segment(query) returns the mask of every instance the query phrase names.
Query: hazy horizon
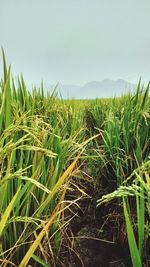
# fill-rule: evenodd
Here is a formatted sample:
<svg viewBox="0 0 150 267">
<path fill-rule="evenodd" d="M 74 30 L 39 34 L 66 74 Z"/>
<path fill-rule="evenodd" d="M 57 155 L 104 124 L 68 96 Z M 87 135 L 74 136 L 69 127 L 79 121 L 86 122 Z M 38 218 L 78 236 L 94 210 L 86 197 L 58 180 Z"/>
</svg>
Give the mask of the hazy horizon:
<svg viewBox="0 0 150 267">
<path fill-rule="evenodd" d="M 7 62 L 12 65 L 12 72 L 16 76 L 22 72 L 26 81 L 31 84 L 39 84 L 43 79 L 45 83 L 54 84 L 60 83 L 62 84 L 83 85 L 88 82 L 93 81 L 101 81 L 105 79 L 110 79 L 115 80 L 122 79 L 131 83 L 137 83 L 140 77 L 146 83 L 150 78 L 149 74 L 150 66 L 150 49 L 150 31 L 149 27 L 150 23 L 150 1 L 146 0 L 134 0 L 130 1 L 116 0 L 112 1 L 104 0 L 97 0 L 93 1 L 89 0 L 54 0 L 56 1 L 48 0 L 26 0 L 22 1 L 16 0 L 11 1 L 7 0 L 0 0 L 0 44 L 5 50 Z M 2 74 L 2 57 L 0 54 L 0 71 Z"/>
</svg>

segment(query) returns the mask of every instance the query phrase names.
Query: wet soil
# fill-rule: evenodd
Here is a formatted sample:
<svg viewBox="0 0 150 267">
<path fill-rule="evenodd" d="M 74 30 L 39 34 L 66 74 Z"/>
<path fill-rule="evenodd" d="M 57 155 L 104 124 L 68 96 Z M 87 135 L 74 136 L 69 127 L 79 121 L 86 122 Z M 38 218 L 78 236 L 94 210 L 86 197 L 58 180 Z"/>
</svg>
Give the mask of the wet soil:
<svg viewBox="0 0 150 267">
<path fill-rule="evenodd" d="M 88 183 L 84 182 L 83 190 L 85 190 L 89 197 L 85 197 L 79 200 L 78 207 L 73 208 L 76 215 L 71 221 L 70 226 L 68 232 L 68 238 L 70 237 L 70 246 L 71 247 L 67 248 L 68 244 L 68 239 L 66 243 L 66 249 L 64 249 L 61 255 L 61 263 L 57 266 L 72 267 L 118 267 L 128 267 L 132 266 L 130 258 L 123 217 L 122 207 L 117 204 L 119 203 L 113 203 L 103 206 L 96 208 L 97 197 L 98 195 L 95 188 L 92 183 Z M 78 193 L 75 189 L 70 196 L 69 194 L 66 198 L 72 199 L 76 197 Z"/>
</svg>

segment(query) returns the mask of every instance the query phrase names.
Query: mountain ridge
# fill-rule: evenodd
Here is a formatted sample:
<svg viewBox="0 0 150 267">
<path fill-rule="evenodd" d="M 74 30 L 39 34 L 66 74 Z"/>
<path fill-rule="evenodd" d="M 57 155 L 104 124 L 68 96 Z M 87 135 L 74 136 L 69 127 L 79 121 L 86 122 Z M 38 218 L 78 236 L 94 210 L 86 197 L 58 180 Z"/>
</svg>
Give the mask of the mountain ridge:
<svg viewBox="0 0 150 267">
<path fill-rule="evenodd" d="M 52 93 L 56 88 L 56 90 L 61 97 L 65 99 L 73 99 L 71 98 L 78 99 L 88 99 L 103 98 L 118 97 L 131 91 L 135 88 L 135 84 L 129 82 L 122 79 L 113 80 L 111 79 L 104 79 L 100 81 L 95 80 L 88 82 L 83 85 L 79 85 L 67 84 L 58 83 L 57 85 L 52 85 L 48 83 L 44 83 L 44 89 L 45 93 L 47 92 Z M 36 85 L 37 88 L 40 85 Z"/>
<path fill-rule="evenodd" d="M 92 81 L 88 82 L 81 86 L 80 85 L 58 84 L 58 90 L 63 98 L 67 98 L 86 99 L 103 98 L 119 96 L 128 93 L 129 90 L 133 90 L 136 86 L 134 84 L 129 82 L 122 79 L 114 80 L 109 79 L 105 79 L 101 81 Z"/>
</svg>

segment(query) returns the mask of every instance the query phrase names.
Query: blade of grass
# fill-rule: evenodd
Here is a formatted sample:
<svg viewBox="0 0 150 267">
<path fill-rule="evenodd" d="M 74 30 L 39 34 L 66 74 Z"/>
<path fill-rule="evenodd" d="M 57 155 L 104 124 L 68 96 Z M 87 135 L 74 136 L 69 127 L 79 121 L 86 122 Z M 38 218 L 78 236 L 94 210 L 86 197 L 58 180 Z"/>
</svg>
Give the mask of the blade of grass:
<svg viewBox="0 0 150 267">
<path fill-rule="evenodd" d="M 132 223 L 130 218 L 129 213 L 127 209 L 126 203 L 124 197 L 123 200 L 123 205 L 124 213 L 126 224 L 128 240 L 129 246 L 133 267 L 142 267 L 142 263 L 139 251 L 137 247 L 137 246 L 134 233 Z"/>
<path fill-rule="evenodd" d="M 6 225 L 8 219 L 13 209 L 19 193 L 21 188 L 21 186 L 17 191 L 13 198 L 12 199 L 8 206 L 4 212 L 4 214 L 2 216 L 0 223 L 0 236 L 1 238 L 4 229 Z"/>
</svg>

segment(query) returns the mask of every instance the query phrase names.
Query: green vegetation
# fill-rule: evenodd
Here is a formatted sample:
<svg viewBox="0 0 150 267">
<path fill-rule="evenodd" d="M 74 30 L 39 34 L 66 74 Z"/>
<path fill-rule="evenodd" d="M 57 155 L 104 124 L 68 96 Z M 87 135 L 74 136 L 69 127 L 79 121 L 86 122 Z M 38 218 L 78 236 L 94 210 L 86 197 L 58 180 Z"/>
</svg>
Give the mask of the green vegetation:
<svg viewBox="0 0 150 267">
<path fill-rule="evenodd" d="M 85 193 L 79 188 L 83 181 L 89 177 L 88 183 L 92 183 L 95 190 L 98 209 L 113 200 L 117 205 L 122 207 L 126 229 L 125 235 L 127 236 L 132 263 L 134 267 L 142 266 L 144 260 L 148 265 L 147 252 L 147 246 L 150 234 L 150 227 L 148 223 L 150 215 L 150 110 L 149 85 L 145 88 L 139 83 L 137 89 L 133 95 L 129 94 L 120 98 L 112 99 L 80 100 L 60 100 L 55 93 L 51 95 L 45 95 L 43 85 L 40 89 L 33 88 L 32 92 L 28 90 L 22 75 L 16 83 L 11 75 L 11 69 L 6 66 L 5 56 L 3 51 L 3 76 L 0 83 L 0 262 L 1 266 L 17 266 L 21 267 L 30 266 L 62 266 L 59 258 L 63 245 L 63 239 L 65 231 L 71 220 L 66 214 L 79 200 Z M 73 182 L 81 194 L 77 194 L 70 200 L 67 196 L 73 189 Z"/>
</svg>

